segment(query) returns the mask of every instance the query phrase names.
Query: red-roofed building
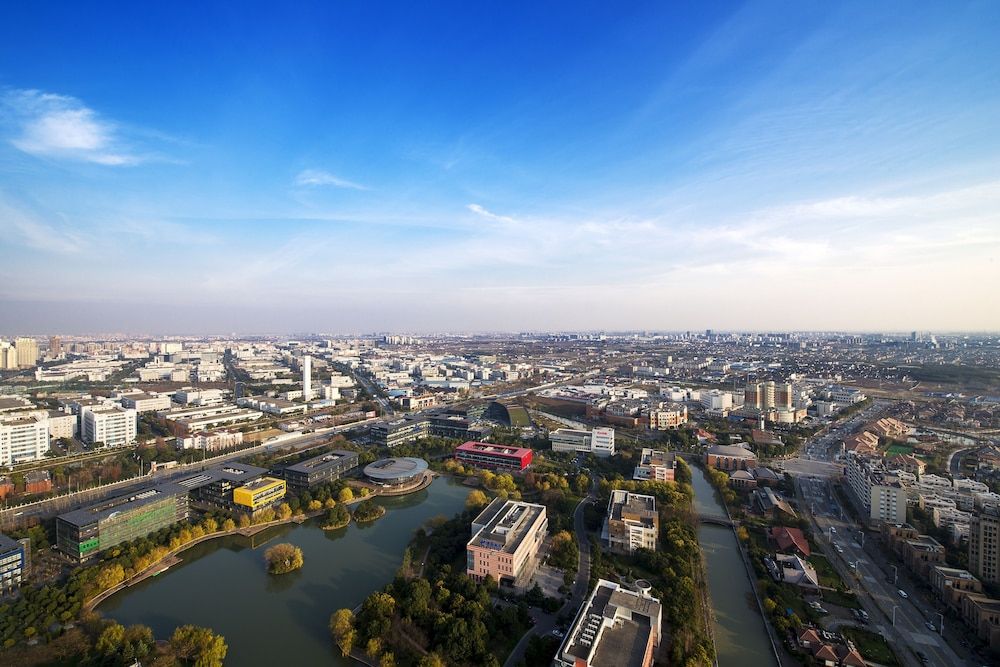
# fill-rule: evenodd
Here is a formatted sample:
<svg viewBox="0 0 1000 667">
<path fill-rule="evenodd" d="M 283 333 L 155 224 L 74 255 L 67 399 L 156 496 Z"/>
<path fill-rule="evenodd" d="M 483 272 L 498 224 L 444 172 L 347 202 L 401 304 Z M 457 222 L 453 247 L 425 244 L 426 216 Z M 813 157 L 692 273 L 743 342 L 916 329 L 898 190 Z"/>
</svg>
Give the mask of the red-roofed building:
<svg viewBox="0 0 1000 667">
<path fill-rule="evenodd" d="M 809 557 L 811 552 L 808 541 L 801 529 L 779 526 L 771 528 L 768 535 L 769 539 L 775 543 L 779 551 L 789 553 L 795 552 L 804 557 Z"/>
<path fill-rule="evenodd" d="M 456 447 L 455 452 L 455 460 L 478 467 L 518 471 L 523 470 L 529 466 L 533 457 L 532 449 L 480 442 L 470 441 Z"/>
</svg>

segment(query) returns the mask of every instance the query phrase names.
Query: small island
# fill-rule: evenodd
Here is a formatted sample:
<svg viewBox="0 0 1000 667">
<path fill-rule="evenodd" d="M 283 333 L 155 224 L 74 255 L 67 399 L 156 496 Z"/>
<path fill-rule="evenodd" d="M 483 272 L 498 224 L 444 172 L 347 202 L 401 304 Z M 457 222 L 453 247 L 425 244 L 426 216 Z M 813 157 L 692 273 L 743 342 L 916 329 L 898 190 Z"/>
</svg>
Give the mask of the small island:
<svg viewBox="0 0 1000 667">
<path fill-rule="evenodd" d="M 267 563 L 268 572 L 272 574 L 284 574 L 293 571 L 302 567 L 304 563 L 302 549 L 289 543 L 281 543 L 267 549 L 265 553 L 265 559 Z"/>
<path fill-rule="evenodd" d="M 351 514 L 343 504 L 338 504 L 330 508 L 321 526 L 322 530 L 334 530 L 342 528 L 349 524 L 351 520 Z"/>
<path fill-rule="evenodd" d="M 362 523 L 374 521 L 382 517 L 386 512 L 385 508 L 380 505 L 375 504 L 372 500 L 365 500 L 358 505 L 353 511 L 352 516 L 355 521 Z"/>
</svg>

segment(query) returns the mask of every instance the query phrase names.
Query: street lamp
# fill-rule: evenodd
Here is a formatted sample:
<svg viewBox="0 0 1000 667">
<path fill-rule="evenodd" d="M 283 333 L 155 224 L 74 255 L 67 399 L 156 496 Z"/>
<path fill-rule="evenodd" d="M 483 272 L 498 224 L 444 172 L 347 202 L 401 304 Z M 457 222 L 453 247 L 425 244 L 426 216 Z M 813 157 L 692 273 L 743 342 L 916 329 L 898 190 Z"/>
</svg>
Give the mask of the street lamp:
<svg viewBox="0 0 1000 667">
<path fill-rule="evenodd" d="M 898 569 L 896 565 L 891 565 L 894 574 L 894 578 L 893 582 L 896 586 L 898 582 Z"/>
</svg>

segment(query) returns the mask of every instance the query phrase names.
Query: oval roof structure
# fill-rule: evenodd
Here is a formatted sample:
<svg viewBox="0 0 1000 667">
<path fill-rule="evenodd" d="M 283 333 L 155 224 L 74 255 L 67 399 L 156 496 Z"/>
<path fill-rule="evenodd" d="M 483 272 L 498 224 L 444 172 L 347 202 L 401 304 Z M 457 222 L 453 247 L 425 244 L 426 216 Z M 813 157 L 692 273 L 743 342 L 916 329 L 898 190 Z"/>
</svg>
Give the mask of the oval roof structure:
<svg viewBox="0 0 1000 667">
<path fill-rule="evenodd" d="M 413 457 L 396 457 L 378 460 L 364 467 L 364 474 L 371 479 L 379 481 L 393 481 L 410 479 L 424 473 L 428 468 L 428 462 L 422 459 Z"/>
</svg>

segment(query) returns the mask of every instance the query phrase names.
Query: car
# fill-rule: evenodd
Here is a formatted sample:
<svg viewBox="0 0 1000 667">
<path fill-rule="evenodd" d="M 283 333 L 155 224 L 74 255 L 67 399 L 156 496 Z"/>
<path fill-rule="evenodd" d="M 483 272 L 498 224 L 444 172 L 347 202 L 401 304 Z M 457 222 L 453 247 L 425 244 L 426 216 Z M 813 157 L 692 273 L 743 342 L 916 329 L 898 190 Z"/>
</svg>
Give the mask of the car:
<svg viewBox="0 0 1000 667">
<path fill-rule="evenodd" d="M 916 651 L 916 654 L 919 660 L 924 664 L 928 664 L 929 660 L 925 654 L 924 654 L 920 651 Z"/>
<path fill-rule="evenodd" d="M 934 632 L 938 631 L 935 625 L 931 622 L 926 620 L 925 625 L 930 631 Z"/>
<path fill-rule="evenodd" d="M 904 599 L 908 599 L 908 595 L 904 590 L 900 589 L 899 591 L 898 589 L 898 595 Z"/>
<path fill-rule="evenodd" d="M 869 620 L 869 616 L 867 612 L 864 610 L 860 610 L 860 614 L 861 616 L 865 621 Z"/>
</svg>

